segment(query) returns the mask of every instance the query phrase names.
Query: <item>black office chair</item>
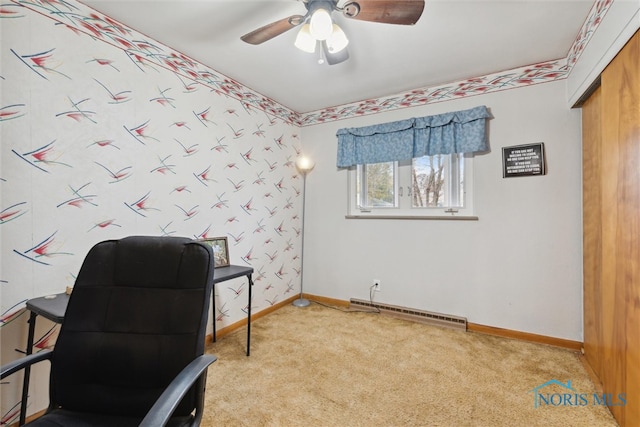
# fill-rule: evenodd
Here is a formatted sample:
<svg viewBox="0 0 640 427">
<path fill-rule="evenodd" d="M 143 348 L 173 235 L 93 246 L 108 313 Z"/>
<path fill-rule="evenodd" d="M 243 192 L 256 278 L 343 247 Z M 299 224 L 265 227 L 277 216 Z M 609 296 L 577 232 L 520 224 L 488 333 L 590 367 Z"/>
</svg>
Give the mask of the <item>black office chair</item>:
<svg viewBox="0 0 640 427">
<path fill-rule="evenodd" d="M 207 367 L 216 360 L 215 356 L 203 355 L 207 319 L 213 284 L 214 263 L 212 249 L 208 246 L 186 238 L 135 236 L 98 243 L 89 251 L 78 275 L 54 349 L 34 354 L 2 367 L 1 379 L 40 360 L 51 360 L 50 405 L 45 414 L 28 424 L 35 427 L 84 426 L 116 427 L 139 426 L 198 426 L 202 417 Z"/>
</svg>

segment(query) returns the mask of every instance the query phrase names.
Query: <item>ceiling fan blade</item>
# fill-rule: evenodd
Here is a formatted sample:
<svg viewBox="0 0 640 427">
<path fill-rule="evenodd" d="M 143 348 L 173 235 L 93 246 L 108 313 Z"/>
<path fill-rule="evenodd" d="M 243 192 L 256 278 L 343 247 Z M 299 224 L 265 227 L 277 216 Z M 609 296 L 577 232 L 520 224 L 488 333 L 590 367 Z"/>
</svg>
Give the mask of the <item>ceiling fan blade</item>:
<svg viewBox="0 0 640 427">
<path fill-rule="evenodd" d="M 335 53 L 329 52 L 328 47 L 326 41 L 323 41 L 322 44 L 324 55 L 328 65 L 333 65 L 338 64 L 345 61 L 349 58 L 349 54 L 347 48 L 345 48 L 340 51 Z"/>
<path fill-rule="evenodd" d="M 264 26 L 242 36 L 241 38 L 244 42 L 255 45 L 260 44 L 273 38 L 299 25 L 303 22 L 305 17 L 300 15 L 293 15 L 291 16 L 274 22 Z"/>
<path fill-rule="evenodd" d="M 346 3 L 343 8 L 343 13 L 346 17 L 360 20 L 383 23 L 405 25 L 412 25 L 416 23 L 421 16 L 425 5 L 425 0 L 358 0 Z"/>
</svg>

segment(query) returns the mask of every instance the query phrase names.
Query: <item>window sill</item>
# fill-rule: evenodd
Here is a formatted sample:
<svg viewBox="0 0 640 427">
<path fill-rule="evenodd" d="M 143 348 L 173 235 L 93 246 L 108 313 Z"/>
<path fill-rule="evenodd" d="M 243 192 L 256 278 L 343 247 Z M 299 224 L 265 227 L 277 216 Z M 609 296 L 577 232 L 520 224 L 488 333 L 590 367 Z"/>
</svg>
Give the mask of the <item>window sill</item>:
<svg viewBox="0 0 640 427">
<path fill-rule="evenodd" d="M 345 219 L 381 219 L 404 220 L 437 220 L 472 221 L 477 221 L 480 219 L 476 216 L 463 216 L 457 215 L 435 216 L 427 216 L 391 215 L 345 215 Z"/>
</svg>

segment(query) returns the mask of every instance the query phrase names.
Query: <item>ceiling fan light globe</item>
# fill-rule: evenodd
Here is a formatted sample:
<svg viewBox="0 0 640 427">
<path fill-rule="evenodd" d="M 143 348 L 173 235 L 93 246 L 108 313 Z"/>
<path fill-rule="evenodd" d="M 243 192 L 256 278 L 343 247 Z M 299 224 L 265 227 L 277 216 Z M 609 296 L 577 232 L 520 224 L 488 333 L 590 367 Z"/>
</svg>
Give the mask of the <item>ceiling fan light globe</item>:
<svg viewBox="0 0 640 427">
<path fill-rule="evenodd" d="M 310 32 L 313 37 L 318 40 L 324 40 L 328 39 L 331 35 L 333 31 L 333 23 L 330 15 L 328 11 L 322 8 L 320 8 L 315 11 L 311 17 L 310 22 Z"/>
<path fill-rule="evenodd" d="M 304 24 L 298 33 L 294 45 L 299 49 L 305 52 L 314 53 L 317 43 L 315 38 L 310 34 L 309 24 Z"/>
<path fill-rule="evenodd" d="M 333 31 L 331 35 L 327 40 L 327 49 L 332 53 L 336 53 L 341 51 L 346 48 L 349 43 L 349 41 L 344 32 L 337 24 L 333 24 Z"/>
</svg>

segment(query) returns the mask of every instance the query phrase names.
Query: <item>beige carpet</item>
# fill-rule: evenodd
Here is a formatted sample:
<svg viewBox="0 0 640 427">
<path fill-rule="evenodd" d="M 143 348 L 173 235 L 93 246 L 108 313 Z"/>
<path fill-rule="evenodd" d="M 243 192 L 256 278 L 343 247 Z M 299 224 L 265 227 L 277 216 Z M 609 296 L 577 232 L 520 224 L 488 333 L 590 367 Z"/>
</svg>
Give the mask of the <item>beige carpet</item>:
<svg viewBox="0 0 640 427">
<path fill-rule="evenodd" d="M 245 357 L 246 329 L 242 328 L 210 345 L 206 351 L 219 357 L 209 369 L 203 426 L 564 426 L 617 426 L 607 408 L 591 404 L 591 396 L 595 389 L 578 357 L 570 351 L 470 332 L 462 332 L 400 320 L 376 314 L 347 313 L 315 304 L 305 308 L 286 306 L 252 323 L 251 357 Z M 534 388 L 553 379 L 570 384 L 574 391 L 588 397 L 588 406 L 534 406 Z M 540 391 L 549 394 L 565 393 L 565 389 L 553 384 Z"/>
</svg>

